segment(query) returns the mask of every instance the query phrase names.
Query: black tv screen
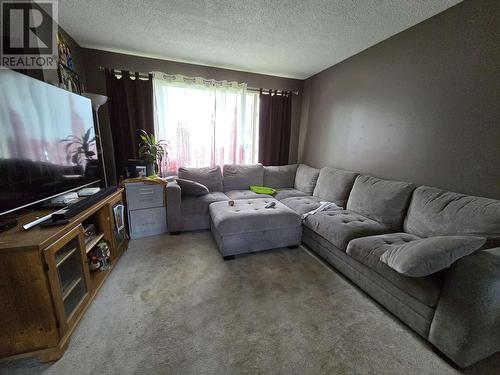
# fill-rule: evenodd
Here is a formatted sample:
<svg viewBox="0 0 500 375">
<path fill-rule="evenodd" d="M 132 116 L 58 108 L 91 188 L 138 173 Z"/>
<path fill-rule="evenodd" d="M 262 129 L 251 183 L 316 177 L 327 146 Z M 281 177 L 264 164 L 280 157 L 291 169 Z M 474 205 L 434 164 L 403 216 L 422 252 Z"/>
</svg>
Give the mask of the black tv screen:
<svg viewBox="0 0 500 375">
<path fill-rule="evenodd" d="M 101 173 L 96 143 L 91 101 L 86 98 L 8 69 L 0 69 L 0 215 L 31 204 L 37 203 L 67 191 L 99 182 Z"/>
</svg>

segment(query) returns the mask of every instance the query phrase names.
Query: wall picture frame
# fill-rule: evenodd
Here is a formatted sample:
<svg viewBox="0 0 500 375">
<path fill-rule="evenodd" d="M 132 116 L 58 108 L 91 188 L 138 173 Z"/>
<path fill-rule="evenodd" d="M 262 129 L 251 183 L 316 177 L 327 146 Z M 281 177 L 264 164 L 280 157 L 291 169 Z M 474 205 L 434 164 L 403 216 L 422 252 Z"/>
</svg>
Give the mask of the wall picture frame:
<svg viewBox="0 0 500 375">
<path fill-rule="evenodd" d="M 71 48 L 70 45 L 61 33 L 60 30 L 57 34 L 58 57 L 58 61 L 69 68 L 69 69 L 74 70 L 74 66 Z"/>
</svg>

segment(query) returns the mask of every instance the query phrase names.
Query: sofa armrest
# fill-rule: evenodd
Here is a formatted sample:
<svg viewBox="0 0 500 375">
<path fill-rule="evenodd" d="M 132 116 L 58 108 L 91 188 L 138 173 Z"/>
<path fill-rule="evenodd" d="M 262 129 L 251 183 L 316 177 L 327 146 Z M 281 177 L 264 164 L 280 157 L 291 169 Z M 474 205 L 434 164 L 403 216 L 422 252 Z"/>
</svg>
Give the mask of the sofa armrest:
<svg viewBox="0 0 500 375">
<path fill-rule="evenodd" d="M 500 248 L 496 248 L 477 252 L 459 260 L 452 265 L 446 276 L 429 334 L 429 341 L 460 366 L 466 367 L 500 350 Z"/>
<path fill-rule="evenodd" d="M 168 182 L 166 189 L 167 191 L 166 195 L 167 197 L 167 223 L 168 231 L 171 233 L 180 231 L 182 228 L 181 198 L 181 189 L 177 182 L 173 181 L 174 182 Z"/>
</svg>

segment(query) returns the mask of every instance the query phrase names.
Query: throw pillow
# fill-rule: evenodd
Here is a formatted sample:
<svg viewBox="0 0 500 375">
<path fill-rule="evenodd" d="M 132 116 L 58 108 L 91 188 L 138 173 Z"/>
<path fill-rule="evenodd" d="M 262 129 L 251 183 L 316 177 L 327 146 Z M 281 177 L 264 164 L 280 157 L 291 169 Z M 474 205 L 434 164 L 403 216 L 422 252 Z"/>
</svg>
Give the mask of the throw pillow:
<svg viewBox="0 0 500 375">
<path fill-rule="evenodd" d="M 183 179 L 178 179 L 176 180 L 181 189 L 181 191 L 182 195 L 191 196 L 200 196 L 208 194 L 209 192 L 208 188 L 204 185 L 194 181 Z"/>
<path fill-rule="evenodd" d="M 472 253 L 482 247 L 486 240 L 484 237 L 460 236 L 437 236 L 416 240 L 400 245 L 393 246 L 380 256 L 380 260 L 399 273 L 411 277 L 422 277 L 430 275 L 438 271 L 448 267 L 457 260 Z"/>
<path fill-rule="evenodd" d="M 276 194 L 276 190 L 274 188 L 263 186 L 257 186 L 254 185 L 250 186 L 250 191 L 251 191 L 258 194 L 263 194 L 272 195 Z"/>
</svg>

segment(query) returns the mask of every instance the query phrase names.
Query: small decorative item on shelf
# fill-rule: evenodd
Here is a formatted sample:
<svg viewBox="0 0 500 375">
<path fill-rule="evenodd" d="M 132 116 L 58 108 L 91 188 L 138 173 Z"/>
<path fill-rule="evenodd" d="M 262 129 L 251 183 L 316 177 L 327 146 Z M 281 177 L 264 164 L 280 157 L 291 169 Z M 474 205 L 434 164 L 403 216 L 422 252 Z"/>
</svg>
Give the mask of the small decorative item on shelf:
<svg viewBox="0 0 500 375">
<path fill-rule="evenodd" d="M 89 270 L 92 271 L 105 271 L 109 269 L 110 248 L 106 241 L 102 240 L 93 248 L 89 251 L 87 255 Z"/>
<path fill-rule="evenodd" d="M 168 154 L 167 150 L 168 144 L 166 141 L 162 140 L 157 141 L 154 134 L 149 134 L 143 129 L 138 130 L 140 139 L 139 148 L 139 156 L 144 159 L 147 163 L 147 172 L 148 176 L 153 176 L 159 174 L 161 177 L 161 166 L 164 158 L 168 158 Z"/>
<path fill-rule="evenodd" d="M 99 261 L 100 261 L 101 265 L 100 269 L 101 271 L 105 271 L 109 270 L 109 260 L 110 254 L 109 247 L 106 241 L 100 241 L 96 246 Z"/>
<path fill-rule="evenodd" d="M 96 271 L 101 267 L 101 263 L 98 257 L 98 251 L 96 247 L 94 247 L 87 253 L 87 257 L 88 265 L 90 271 Z"/>
<path fill-rule="evenodd" d="M 88 264 L 89 269 L 91 272 L 99 269 L 101 265 L 101 263 L 98 258 L 97 254 L 97 250 L 98 249 L 94 248 L 87 254 Z"/>
</svg>

